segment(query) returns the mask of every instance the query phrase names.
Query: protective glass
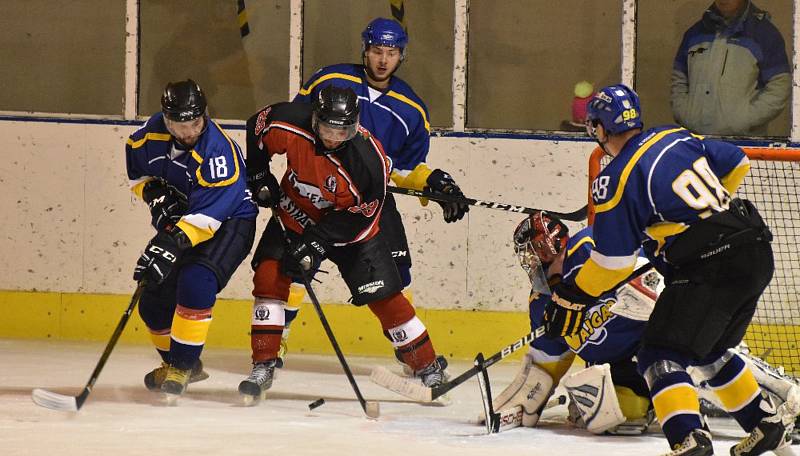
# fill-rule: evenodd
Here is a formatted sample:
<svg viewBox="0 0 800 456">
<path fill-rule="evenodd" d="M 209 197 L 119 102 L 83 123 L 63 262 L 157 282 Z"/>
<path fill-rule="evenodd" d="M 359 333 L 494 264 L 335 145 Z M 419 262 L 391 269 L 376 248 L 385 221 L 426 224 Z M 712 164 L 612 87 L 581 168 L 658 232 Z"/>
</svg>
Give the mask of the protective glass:
<svg viewBox="0 0 800 456">
<path fill-rule="evenodd" d="M 358 119 L 357 117 L 355 123 L 348 125 L 336 125 L 328 122 L 322 121 L 314 114 L 312 118 L 313 122 L 313 127 L 318 136 L 322 139 L 334 142 L 342 142 L 350 140 L 355 136 L 358 130 Z"/>
</svg>

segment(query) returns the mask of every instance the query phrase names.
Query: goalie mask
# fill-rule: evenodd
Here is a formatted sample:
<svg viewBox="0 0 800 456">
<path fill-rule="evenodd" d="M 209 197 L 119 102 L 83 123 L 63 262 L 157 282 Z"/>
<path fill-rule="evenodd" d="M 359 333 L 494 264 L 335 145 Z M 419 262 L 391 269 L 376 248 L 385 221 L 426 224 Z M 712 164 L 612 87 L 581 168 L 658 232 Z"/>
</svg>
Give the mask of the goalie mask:
<svg viewBox="0 0 800 456">
<path fill-rule="evenodd" d="M 569 236 L 567 225 L 543 211 L 538 211 L 524 219 L 516 228 L 514 234 L 514 247 L 521 266 L 528 275 L 534 292 L 546 294 L 551 294 L 548 284 L 546 270 L 566 247 Z"/>
</svg>

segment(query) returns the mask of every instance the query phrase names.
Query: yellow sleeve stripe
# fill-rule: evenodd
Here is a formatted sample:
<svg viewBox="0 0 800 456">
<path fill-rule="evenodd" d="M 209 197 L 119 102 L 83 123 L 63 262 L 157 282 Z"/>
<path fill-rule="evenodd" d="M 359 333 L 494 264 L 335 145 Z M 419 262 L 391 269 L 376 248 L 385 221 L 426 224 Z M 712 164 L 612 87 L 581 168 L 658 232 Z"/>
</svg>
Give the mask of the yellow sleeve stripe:
<svg viewBox="0 0 800 456">
<path fill-rule="evenodd" d="M 183 220 L 176 222 L 176 226 L 182 230 L 186 234 L 193 246 L 195 246 L 213 237 L 214 231 L 209 228 L 201 228 Z"/>
<path fill-rule="evenodd" d="M 596 214 L 608 211 L 612 209 L 618 204 L 622 197 L 626 183 L 634 167 L 643 154 L 654 144 L 667 135 L 684 129 L 682 128 L 676 128 L 663 131 L 655 135 L 638 149 L 627 163 L 622 172 L 614 195 L 609 201 L 595 206 L 595 210 Z"/>
<path fill-rule="evenodd" d="M 362 84 L 362 79 L 358 77 L 342 73 L 330 73 L 320 77 L 320 78 L 315 81 L 307 88 L 301 88 L 299 92 L 300 95 L 308 95 L 316 86 L 325 81 L 332 79 L 342 79 L 354 82 L 358 84 Z"/>
<path fill-rule="evenodd" d="M 581 238 L 572 248 L 568 249 L 566 256 L 569 257 L 584 244 L 588 242 L 589 243 L 593 246 L 595 245 L 594 241 L 591 237 L 587 236 Z"/>
<path fill-rule="evenodd" d="M 171 141 L 171 135 L 167 133 L 147 133 L 142 139 L 135 141 L 131 138 L 127 138 L 127 144 L 135 149 L 140 147 L 149 140 L 158 141 Z"/>
<path fill-rule="evenodd" d="M 425 112 L 421 105 L 412 100 L 405 96 L 394 91 L 390 91 L 386 95 L 396 99 L 405 103 L 411 106 L 417 110 L 421 115 L 424 122 L 425 128 L 430 133 L 430 125 Z"/>
<path fill-rule="evenodd" d="M 731 171 L 721 179 L 721 183 L 730 194 L 733 195 L 748 173 L 750 169 L 749 159 L 745 156 L 740 163 Z"/>
<path fill-rule="evenodd" d="M 418 190 L 422 190 L 427 184 L 427 179 L 433 171 L 424 163 L 419 163 L 411 172 L 404 176 L 396 172 L 392 172 L 392 180 L 398 185 L 402 187 Z"/>
<path fill-rule="evenodd" d="M 599 296 L 627 278 L 634 270 L 635 263 L 628 267 L 621 269 L 607 269 L 601 266 L 590 257 L 583 266 L 576 277 L 576 284 L 585 292 L 592 296 Z"/>
<path fill-rule="evenodd" d="M 205 180 L 202 175 L 200 166 L 199 165 L 195 173 L 196 173 L 197 180 L 200 185 L 206 187 L 221 187 L 230 185 L 236 182 L 239 177 L 239 163 L 236 148 L 230 138 L 223 132 L 221 127 L 214 122 L 217 127 L 222 133 L 229 145 L 231 150 L 231 154 L 234 164 L 234 175 L 228 179 L 214 183 L 210 183 Z M 200 164 L 203 164 L 203 159 L 195 149 L 191 149 L 192 158 Z"/>
<path fill-rule="evenodd" d="M 143 187 L 149 182 L 154 179 L 145 179 L 141 181 L 136 183 L 135 185 L 131 187 L 131 191 L 138 197 L 143 200 Z"/>
</svg>

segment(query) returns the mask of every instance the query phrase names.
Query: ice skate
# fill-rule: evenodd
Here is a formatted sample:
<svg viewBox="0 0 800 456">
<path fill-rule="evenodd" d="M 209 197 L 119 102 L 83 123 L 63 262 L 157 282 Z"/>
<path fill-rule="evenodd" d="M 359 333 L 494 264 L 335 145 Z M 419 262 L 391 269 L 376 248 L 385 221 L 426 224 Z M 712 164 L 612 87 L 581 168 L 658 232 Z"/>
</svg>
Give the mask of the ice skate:
<svg viewBox="0 0 800 456">
<path fill-rule="evenodd" d="M 420 379 L 422 383 L 425 387 L 432 388 L 439 386 L 446 382 L 450 378 L 446 371 L 448 364 L 446 359 L 441 355 L 436 357 L 434 361 L 426 367 L 414 373 L 414 376 Z M 433 400 L 433 404 L 446 405 L 450 404 L 452 402 L 450 398 L 446 393 Z"/>
<path fill-rule="evenodd" d="M 176 405 L 177 400 L 186 390 L 193 369 L 179 369 L 173 366 L 169 366 L 164 380 L 161 386 L 161 390 L 165 395 L 166 404 L 171 406 Z"/>
<path fill-rule="evenodd" d="M 162 384 L 166 378 L 169 367 L 168 363 L 162 361 L 161 365 L 152 371 L 146 374 L 144 378 L 144 383 L 147 389 L 151 391 L 160 391 Z M 201 360 L 198 360 L 194 367 L 192 368 L 191 375 L 189 379 L 189 383 L 195 383 L 207 379 L 209 375 L 203 368 L 203 364 Z"/>
<path fill-rule="evenodd" d="M 239 384 L 238 390 L 242 397 L 245 406 L 250 406 L 254 405 L 264 398 L 266 392 L 271 386 L 274 378 L 277 361 L 275 358 L 262 363 L 255 363 L 249 376 Z"/>
<path fill-rule="evenodd" d="M 778 455 L 789 455 L 794 454 L 790 448 L 792 440 L 791 435 L 795 421 L 800 411 L 800 396 L 795 388 L 790 394 L 786 401 L 776 408 L 770 398 L 766 396 L 762 399 L 761 408 L 768 412 L 774 409 L 774 414 L 768 415 L 761 420 L 745 439 L 730 449 L 730 454 L 734 456 L 750 456 L 759 455 L 771 451 Z"/>
<path fill-rule="evenodd" d="M 664 454 L 663 456 L 712 456 L 714 453 L 710 432 L 704 429 L 695 429 L 687 436 L 681 444 L 676 444 L 673 449 L 674 450 Z"/>
</svg>

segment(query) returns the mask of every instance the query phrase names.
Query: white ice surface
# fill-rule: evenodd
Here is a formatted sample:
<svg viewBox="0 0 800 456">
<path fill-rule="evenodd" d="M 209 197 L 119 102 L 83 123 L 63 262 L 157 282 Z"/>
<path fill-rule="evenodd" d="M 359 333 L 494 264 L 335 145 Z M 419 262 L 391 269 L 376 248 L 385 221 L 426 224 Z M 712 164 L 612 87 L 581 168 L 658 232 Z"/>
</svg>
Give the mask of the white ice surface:
<svg viewBox="0 0 800 456">
<path fill-rule="evenodd" d="M 79 394 L 102 352 L 103 343 L 85 343 L 0 340 L 0 456 L 35 455 L 59 456 L 188 455 L 404 455 L 501 455 L 623 456 L 658 455 L 668 450 L 665 438 L 658 432 L 639 437 L 594 436 L 566 425 L 564 405 L 547 411 L 541 427 L 534 429 L 519 428 L 488 437 L 476 422 L 481 405 L 478 385 L 474 379 L 451 391 L 451 406 L 419 406 L 368 381 L 369 368 L 377 363 L 398 370 L 391 359 L 349 358 L 352 369 L 366 400 L 380 400 L 381 416 L 376 422 L 365 418 L 335 357 L 291 354 L 268 394 L 267 400 L 254 407 L 242 407 L 236 386 L 249 372 L 249 351 L 207 348 L 203 356 L 210 379 L 192 385 L 175 407 L 166 407 L 158 394 L 147 391 L 142 384 L 143 375 L 160 363 L 152 348 L 122 345 L 115 350 L 83 408 L 77 413 L 58 412 L 36 406 L 31 399 L 31 389 L 39 387 L 63 394 Z M 742 434 L 728 419 L 710 423 L 715 435 L 715 452 L 723 456 Z M 498 392 L 508 384 L 517 370 L 516 362 L 500 363 L 490 369 L 494 391 Z M 465 361 L 451 364 L 450 374 L 459 374 L 470 366 Z M 311 412 L 308 404 L 321 397 L 327 402 Z"/>
</svg>

